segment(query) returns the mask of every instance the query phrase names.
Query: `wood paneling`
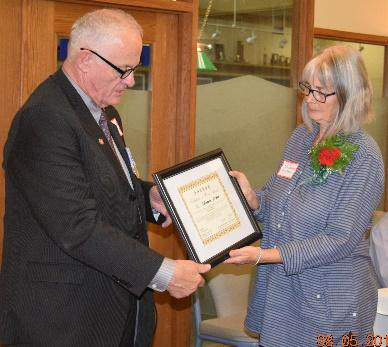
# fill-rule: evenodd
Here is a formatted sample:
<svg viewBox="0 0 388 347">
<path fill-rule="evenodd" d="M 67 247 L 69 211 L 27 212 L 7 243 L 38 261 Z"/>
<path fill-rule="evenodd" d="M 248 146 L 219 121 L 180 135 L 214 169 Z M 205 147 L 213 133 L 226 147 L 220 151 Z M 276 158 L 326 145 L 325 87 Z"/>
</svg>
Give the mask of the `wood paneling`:
<svg viewBox="0 0 388 347">
<path fill-rule="evenodd" d="M 99 7 L 95 5 L 87 5 L 83 4 L 75 6 L 71 3 L 65 2 L 55 2 L 55 18 L 54 23 L 55 27 L 54 29 L 58 36 L 69 36 L 70 31 L 75 19 L 80 17 L 86 13 Z M 151 12 L 153 13 L 133 9 L 132 11 L 129 11 L 136 19 L 142 27 L 144 35 L 143 40 L 148 43 L 153 42 L 155 38 L 156 26 L 156 20 L 157 12 Z M 98 4 L 100 8 L 107 7 L 102 4 Z M 124 9 L 128 10 L 128 7 L 121 7 Z"/>
<path fill-rule="evenodd" d="M 388 44 L 386 47 L 385 45 L 384 56 L 384 64 L 383 81 L 383 97 L 388 97 Z"/>
<path fill-rule="evenodd" d="M 193 7 L 190 1 L 184 1 L 162 0 L 57 0 L 74 4 L 102 5 L 105 7 L 118 7 L 122 6 L 134 8 L 146 8 L 148 12 L 153 11 L 169 13 L 175 12 L 176 13 L 183 13 L 187 12 L 189 13 L 193 11 Z"/>
<path fill-rule="evenodd" d="M 178 65 L 178 16 L 158 14 L 156 36 L 152 49 L 153 53 L 152 64 L 152 77 L 153 85 L 150 126 L 150 146 L 149 150 L 150 166 L 150 173 L 175 164 L 177 160 L 176 156 L 177 140 L 177 110 L 178 78 L 180 81 L 180 65 Z M 176 300 L 165 293 L 155 295 L 159 323 L 161 318 L 169 320 L 170 324 L 158 324 L 154 340 L 154 346 L 188 346 L 189 330 L 191 320 L 187 313 L 191 311 L 191 303 L 190 299 Z M 152 232 L 149 234 L 151 247 L 164 255 L 174 259 L 185 258 L 182 246 L 173 227 L 166 230 L 158 228 L 152 228 Z M 178 332 L 184 330 L 184 334 Z M 183 324 L 185 328 L 181 329 Z"/>
<path fill-rule="evenodd" d="M 350 32 L 334 30 L 330 29 L 318 28 L 314 28 L 314 37 L 318 38 L 322 38 L 333 39 L 344 41 L 362 43 L 380 45 L 388 45 L 388 37 L 375 35 L 366 34 Z"/>
<path fill-rule="evenodd" d="M 314 0 L 295 0 L 294 3 L 293 14 L 292 37 L 292 50 L 291 55 L 292 59 L 291 70 L 291 87 L 298 88 L 298 82 L 301 78 L 304 66 L 312 58 L 313 48 L 314 11 Z M 296 106 L 297 125 L 302 122 L 301 113 L 301 98 L 298 98 Z"/>
<path fill-rule="evenodd" d="M 22 26 L 23 30 L 22 35 L 22 58 L 21 62 L 22 76 L 21 86 L 22 90 L 22 97 L 21 102 L 23 103 L 37 86 L 52 73 L 56 70 L 56 36 L 54 30 L 54 4 L 52 1 L 38 0 L 23 0 L 22 11 Z"/>
<path fill-rule="evenodd" d="M 178 92 L 177 97 L 178 101 L 177 106 L 178 106 L 177 133 L 177 150 L 176 157 L 179 162 L 186 160 L 194 156 L 195 150 L 195 116 L 194 112 L 196 103 L 196 90 L 195 86 L 197 73 L 196 68 L 196 57 L 188 52 L 196 52 L 197 48 L 197 41 L 190 38 L 197 37 L 198 31 L 198 0 L 194 0 L 194 5 L 196 10 L 192 15 L 186 14 L 179 17 L 179 34 L 178 65 L 180 68 L 179 73 L 181 77 L 178 81 Z"/>
<path fill-rule="evenodd" d="M 3 158 L 3 148 L 11 121 L 14 115 L 20 106 L 21 94 L 20 88 L 21 80 L 21 54 L 22 46 L 21 41 L 14 38 L 21 38 L 22 32 L 21 21 L 22 23 L 22 0 L 13 0 L 9 1 L 0 1 L 0 11 L 2 18 L 0 21 L 0 41 L 1 45 L 0 54 L 0 75 L 4 85 L 0 94 L 1 115 L 0 122 L 0 161 L 2 164 Z M 0 216 L 1 220 L 0 227 L 0 265 L 2 260 L 3 222 L 5 196 L 4 187 L 4 172 L 1 168 L 0 173 Z"/>
<path fill-rule="evenodd" d="M 158 14 L 156 36 L 153 46 L 152 65 L 152 95 L 150 127 L 151 144 L 150 151 L 150 171 L 153 172 L 159 170 L 175 163 L 175 146 L 177 104 L 175 99 L 177 94 L 177 40 L 171 40 L 171 38 L 177 38 L 177 28 L 178 20 L 177 16 Z M 175 76 L 175 78 L 170 77 Z"/>
</svg>

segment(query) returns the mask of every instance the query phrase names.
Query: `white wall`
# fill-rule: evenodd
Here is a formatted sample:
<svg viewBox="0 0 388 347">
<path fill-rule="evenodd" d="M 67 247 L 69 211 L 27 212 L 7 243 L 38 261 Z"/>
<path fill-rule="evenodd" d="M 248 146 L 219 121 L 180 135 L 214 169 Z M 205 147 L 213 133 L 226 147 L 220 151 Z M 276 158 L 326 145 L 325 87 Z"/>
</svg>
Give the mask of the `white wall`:
<svg viewBox="0 0 388 347">
<path fill-rule="evenodd" d="M 315 0 L 315 13 L 314 26 L 316 27 L 344 31 L 355 32 L 375 35 L 388 36 L 388 0 Z"/>
</svg>

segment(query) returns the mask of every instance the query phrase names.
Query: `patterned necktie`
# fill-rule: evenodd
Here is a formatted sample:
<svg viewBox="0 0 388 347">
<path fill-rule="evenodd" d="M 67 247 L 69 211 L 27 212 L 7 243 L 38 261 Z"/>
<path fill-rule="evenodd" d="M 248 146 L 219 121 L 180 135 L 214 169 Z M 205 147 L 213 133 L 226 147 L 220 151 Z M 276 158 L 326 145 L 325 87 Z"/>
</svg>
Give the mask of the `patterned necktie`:
<svg viewBox="0 0 388 347">
<path fill-rule="evenodd" d="M 117 153 L 114 144 L 108 125 L 108 124 L 104 110 L 101 110 L 100 118 L 98 123 L 100 127 L 103 131 L 105 136 L 109 143 L 114 153 L 122 168 L 129 183 L 133 190 L 133 185 L 132 180 L 124 162 L 120 154 Z"/>
<path fill-rule="evenodd" d="M 100 116 L 99 122 L 98 123 L 100 127 L 103 131 L 105 136 L 115 154 L 115 151 L 113 141 L 108 125 L 105 112 L 102 109 Z"/>
</svg>

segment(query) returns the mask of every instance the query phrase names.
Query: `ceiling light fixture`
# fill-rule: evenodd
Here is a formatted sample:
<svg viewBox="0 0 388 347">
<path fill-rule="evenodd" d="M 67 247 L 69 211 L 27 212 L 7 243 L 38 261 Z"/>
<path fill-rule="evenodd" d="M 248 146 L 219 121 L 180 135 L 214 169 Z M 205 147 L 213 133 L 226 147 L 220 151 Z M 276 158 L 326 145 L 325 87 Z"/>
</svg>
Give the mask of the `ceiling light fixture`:
<svg viewBox="0 0 388 347">
<path fill-rule="evenodd" d="M 255 32 L 253 31 L 252 31 L 250 36 L 245 39 L 246 43 L 251 44 L 252 44 L 256 41 L 257 37 Z"/>
</svg>

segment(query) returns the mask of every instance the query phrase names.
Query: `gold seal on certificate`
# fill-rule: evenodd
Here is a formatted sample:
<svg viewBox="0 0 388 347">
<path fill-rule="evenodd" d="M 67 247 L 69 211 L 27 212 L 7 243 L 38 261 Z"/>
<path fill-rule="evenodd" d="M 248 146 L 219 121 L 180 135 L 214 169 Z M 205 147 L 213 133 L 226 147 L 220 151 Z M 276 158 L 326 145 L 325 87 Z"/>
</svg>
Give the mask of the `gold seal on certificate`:
<svg viewBox="0 0 388 347">
<path fill-rule="evenodd" d="M 229 175 L 230 167 L 222 150 L 218 149 L 213 151 L 153 174 L 154 179 L 159 189 L 166 206 L 185 244 L 191 258 L 195 261 L 202 263 L 210 263 L 214 266 L 227 258 L 230 250 L 234 248 L 238 248 L 251 243 L 262 237 L 261 231 L 236 180 Z"/>
</svg>

